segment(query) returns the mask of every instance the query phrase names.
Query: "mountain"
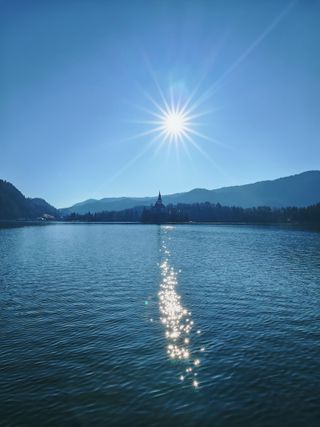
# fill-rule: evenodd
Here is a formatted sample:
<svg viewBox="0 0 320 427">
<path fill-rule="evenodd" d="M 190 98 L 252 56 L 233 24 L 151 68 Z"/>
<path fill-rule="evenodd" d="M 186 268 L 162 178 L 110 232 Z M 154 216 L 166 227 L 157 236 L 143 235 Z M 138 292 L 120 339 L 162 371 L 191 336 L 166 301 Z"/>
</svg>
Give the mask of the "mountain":
<svg viewBox="0 0 320 427">
<path fill-rule="evenodd" d="M 29 219 L 35 219 L 41 217 L 49 216 L 58 217 L 59 215 L 59 211 L 44 200 L 40 198 L 26 198 L 15 186 L 8 182 L 0 179 L 0 220 Z"/>
<path fill-rule="evenodd" d="M 219 203 L 225 206 L 253 207 L 258 206 L 283 207 L 291 206 L 302 207 L 312 205 L 320 202 L 320 171 L 308 171 L 299 174 L 268 181 L 263 181 L 255 183 L 238 186 L 226 187 L 212 190 L 202 189 L 194 189 L 188 192 L 162 196 L 164 204 L 189 203 L 204 202 Z M 68 214 L 73 213 L 84 214 L 88 212 L 94 213 L 109 210 L 117 211 L 138 206 L 148 206 L 156 202 L 156 197 L 133 198 L 125 197 L 117 198 L 104 198 L 100 200 L 91 199 L 61 210 L 61 214 Z"/>
</svg>

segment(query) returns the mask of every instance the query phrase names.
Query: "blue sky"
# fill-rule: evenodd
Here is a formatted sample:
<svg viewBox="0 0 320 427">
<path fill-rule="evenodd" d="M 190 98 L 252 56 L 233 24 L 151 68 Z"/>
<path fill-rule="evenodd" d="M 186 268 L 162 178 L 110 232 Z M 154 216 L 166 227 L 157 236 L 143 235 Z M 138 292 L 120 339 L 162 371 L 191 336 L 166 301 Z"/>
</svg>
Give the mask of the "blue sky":
<svg viewBox="0 0 320 427">
<path fill-rule="evenodd" d="M 97 1 L 66 0 L 26 1 L 0 1 L 1 96 L 0 101 L 0 177 L 11 182 L 28 196 L 40 196 L 58 207 L 64 207 L 85 199 L 112 196 L 142 196 L 156 194 L 159 189 L 164 193 L 186 191 L 196 187 L 213 188 L 274 178 L 320 167 L 320 55 L 320 1 L 240 1 L 236 0 L 208 1 Z M 193 134 L 195 145 L 187 141 L 175 144 L 152 139 L 158 133 L 135 136 L 151 130 L 150 120 L 155 109 L 150 97 L 163 107 L 159 87 L 166 98 L 172 93 L 174 99 L 180 97 L 185 100 L 194 92 L 190 105 L 199 104 L 196 112 L 207 114 L 197 119 L 196 128 L 205 138 Z"/>
</svg>

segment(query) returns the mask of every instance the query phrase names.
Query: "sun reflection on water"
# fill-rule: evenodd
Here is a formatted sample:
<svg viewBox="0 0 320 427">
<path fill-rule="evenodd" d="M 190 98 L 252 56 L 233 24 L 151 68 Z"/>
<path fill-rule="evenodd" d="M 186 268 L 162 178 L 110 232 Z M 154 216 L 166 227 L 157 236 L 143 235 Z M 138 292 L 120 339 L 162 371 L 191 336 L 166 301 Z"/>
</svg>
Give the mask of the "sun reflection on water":
<svg viewBox="0 0 320 427">
<path fill-rule="evenodd" d="M 160 251 L 162 255 L 162 259 L 160 264 L 161 278 L 160 290 L 158 294 L 159 298 L 160 320 L 165 329 L 165 334 L 167 345 L 167 352 L 169 359 L 174 360 L 181 361 L 181 367 L 184 371 L 179 377 L 180 381 L 190 380 L 193 387 L 198 389 L 199 381 L 194 378 L 198 375 L 196 371 L 201 362 L 199 358 L 193 356 L 193 352 L 191 346 L 191 335 L 194 322 L 192 319 L 192 313 L 182 304 L 181 297 L 177 292 L 178 278 L 178 274 L 170 263 L 170 251 L 167 246 L 166 241 L 166 234 L 174 228 L 171 226 L 162 226 L 163 234 Z M 204 352 L 204 347 L 201 347 L 200 351 Z M 198 329 L 197 334 L 201 333 Z"/>
</svg>

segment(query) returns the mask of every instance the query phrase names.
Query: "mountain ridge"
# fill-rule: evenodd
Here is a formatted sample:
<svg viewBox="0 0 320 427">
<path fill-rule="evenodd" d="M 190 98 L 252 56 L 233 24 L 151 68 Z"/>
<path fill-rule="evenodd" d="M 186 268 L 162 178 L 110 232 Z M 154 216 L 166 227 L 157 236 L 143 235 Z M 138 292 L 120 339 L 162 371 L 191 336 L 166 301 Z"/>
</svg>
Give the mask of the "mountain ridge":
<svg viewBox="0 0 320 427">
<path fill-rule="evenodd" d="M 4 180 L 0 179 L 0 220 L 34 219 L 47 216 L 54 217 L 60 216 L 58 210 L 41 198 L 27 198 L 12 184 Z"/>
<path fill-rule="evenodd" d="M 232 206 L 247 207 L 260 206 L 281 207 L 294 206 L 301 207 L 311 205 L 320 201 L 320 170 L 311 170 L 297 174 L 270 180 L 259 181 L 252 183 L 219 188 L 210 190 L 201 188 L 196 188 L 187 192 L 164 195 L 162 196 L 164 204 L 208 202 L 215 203 L 219 203 L 226 206 Z M 114 210 L 116 211 L 141 206 L 148 206 L 156 201 L 157 196 L 137 197 L 123 197 L 107 197 L 100 199 L 89 199 L 78 203 L 70 207 L 59 209 L 62 214 L 78 213 L 83 214 L 89 212 L 93 213 L 108 210 Z"/>
<path fill-rule="evenodd" d="M 272 180 L 259 181 L 254 183 L 220 188 L 211 190 L 200 188 L 195 188 L 187 192 L 163 195 L 163 204 L 188 204 L 209 202 L 226 206 L 248 207 L 267 206 L 274 208 L 294 206 L 299 207 L 304 207 L 320 203 L 320 170 L 312 170 L 293 175 Z M 99 200 L 89 199 L 78 203 L 68 208 L 58 210 L 41 198 L 27 198 L 11 183 L 0 179 L 0 219 L 33 219 L 41 217 L 53 217 L 58 218 L 73 213 L 80 214 L 93 213 L 105 211 L 118 211 L 138 207 L 149 206 L 155 203 L 157 196 L 137 197 L 106 197 Z"/>
</svg>

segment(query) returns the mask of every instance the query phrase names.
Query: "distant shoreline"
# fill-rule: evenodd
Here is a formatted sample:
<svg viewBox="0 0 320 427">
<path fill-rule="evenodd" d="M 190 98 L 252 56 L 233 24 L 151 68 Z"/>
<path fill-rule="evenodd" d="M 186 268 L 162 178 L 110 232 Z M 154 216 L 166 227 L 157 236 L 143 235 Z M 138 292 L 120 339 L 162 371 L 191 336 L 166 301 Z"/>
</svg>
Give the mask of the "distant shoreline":
<svg viewBox="0 0 320 427">
<path fill-rule="evenodd" d="M 270 222 L 225 222 L 221 221 L 211 222 L 190 221 L 184 222 L 168 222 L 159 224 L 155 223 L 148 223 L 129 221 L 82 221 L 50 221 L 28 220 L 0 220 L 0 228 L 12 228 L 28 226 L 73 225 L 149 225 L 173 225 L 177 226 L 182 225 L 200 225 L 243 226 L 255 226 L 259 227 L 264 226 L 299 229 L 316 231 L 320 231 L 320 224 L 314 223 L 306 223 Z"/>
</svg>

